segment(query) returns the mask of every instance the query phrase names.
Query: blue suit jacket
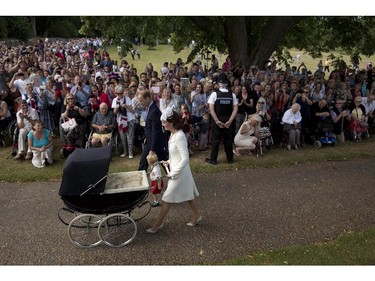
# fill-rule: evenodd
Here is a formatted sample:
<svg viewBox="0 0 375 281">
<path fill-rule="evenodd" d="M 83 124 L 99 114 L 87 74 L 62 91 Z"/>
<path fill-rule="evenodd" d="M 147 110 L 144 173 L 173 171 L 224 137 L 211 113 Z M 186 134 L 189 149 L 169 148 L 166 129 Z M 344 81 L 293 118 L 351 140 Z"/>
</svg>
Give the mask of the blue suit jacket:
<svg viewBox="0 0 375 281">
<path fill-rule="evenodd" d="M 155 103 L 152 103 L 149 108 L 147 116 L 144 130 L 146 141 L 142 154 L 140 161 L 139 170 L 147 170 L 148 164 L 146 158 L 150 150 L 154 151 L 157 155 L 159 160 L 167 160 L 167 152 L 166 137 L 162 129 L 162 124 L 160 119 L 161 115 L 161 112 Z"/>
</svg>

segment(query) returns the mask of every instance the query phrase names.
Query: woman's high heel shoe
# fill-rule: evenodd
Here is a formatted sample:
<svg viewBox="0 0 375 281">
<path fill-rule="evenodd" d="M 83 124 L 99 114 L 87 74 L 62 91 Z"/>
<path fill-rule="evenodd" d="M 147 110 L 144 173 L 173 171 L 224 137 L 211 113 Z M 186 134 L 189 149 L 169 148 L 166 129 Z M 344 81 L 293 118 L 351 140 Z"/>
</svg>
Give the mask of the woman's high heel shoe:
<svg viewBox="0 0 375 281">
<path fill-rule="evenodd" d="M 193 227 L 198 223 L 202 221 L 202 216 L 199 216 L 199 217 L 195 223 L 191 222 L 189 222 L 185 225 L 192 227 Z"/>
<path fill-rule="evenodd" d="M 155 230 L 154 230 L 151 228 L 147 229 L 146 232 L 151 234 L 155 234 L 156 233 L 161 229 L 163 228 L 163 223 Z"/>
</svg>

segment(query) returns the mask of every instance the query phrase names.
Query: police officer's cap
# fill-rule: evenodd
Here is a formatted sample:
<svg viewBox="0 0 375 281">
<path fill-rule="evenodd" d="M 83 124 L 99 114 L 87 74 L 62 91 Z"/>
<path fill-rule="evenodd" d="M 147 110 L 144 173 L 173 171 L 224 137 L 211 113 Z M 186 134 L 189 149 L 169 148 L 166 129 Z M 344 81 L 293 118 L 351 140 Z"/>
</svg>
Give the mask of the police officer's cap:
<svg viewBox="0 0 375 281">
<path fill-rule="evenodd" d="M 229 81 L 227 77 L 226 73 L 220 73 L 219 77 L 218 78 L 218 83 L 227 84 L 229 83 Z"/>
</svg>

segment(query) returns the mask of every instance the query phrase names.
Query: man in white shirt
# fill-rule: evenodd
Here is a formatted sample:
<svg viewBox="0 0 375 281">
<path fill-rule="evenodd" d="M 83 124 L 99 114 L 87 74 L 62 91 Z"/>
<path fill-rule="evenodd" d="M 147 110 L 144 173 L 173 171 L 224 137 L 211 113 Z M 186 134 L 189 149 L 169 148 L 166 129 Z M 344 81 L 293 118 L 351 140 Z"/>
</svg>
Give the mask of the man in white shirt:
<svg viewBox="0 0 375 281">
<path fill-rule="evenodd" d="M 9 84 L 10 89 L 11 88 L 14 86 L 17 88 L 20 93 L 22 97 L 22 99 L 26 100 L 27 98 L 26 90 L 25 87 L 28 82 L 28 80 L 24 73 L 22 72 L 16 72 L 12 78 Z"/>
<path fill-rule="evenodd" d="M 16 156 L 15 155 L 15 159 L 21 159 L 25 156 L 26 144 L 26 138 L 29 132 L 31 131 L 34 119 L 35 120 L 39 120 L 39 116 L 37 110 L 31 107 L 27 104 L 26 100 L 22 100 L 21 107 L 21 108 L 17 113 L 16 115 L 17 119 L 17 124 L 19 129 L 18 142 L 18 152 Z M 32 159 L 33 154 L 32 153 L 30 147 L 29 149 L 28 147 L 27 152 L 25 159 L 27 160 Z"/>
</svg>

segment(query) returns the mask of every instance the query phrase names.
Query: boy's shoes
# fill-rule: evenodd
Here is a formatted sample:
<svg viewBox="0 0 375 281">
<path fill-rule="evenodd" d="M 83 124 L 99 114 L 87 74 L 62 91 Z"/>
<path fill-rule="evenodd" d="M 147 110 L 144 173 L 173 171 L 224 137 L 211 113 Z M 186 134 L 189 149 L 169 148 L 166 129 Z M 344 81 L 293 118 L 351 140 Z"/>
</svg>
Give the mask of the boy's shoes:
<svg viewBox="0 0 375 281">
<path fill-rule="evenodd" d="M 129 154 L 129 159 L 133 159 L 134 155 L 133 157 L 133 154 Z"/>
<path fill-rule="evenodd" d="M 151 205 L 151 207 L 156 207 L 160 205 L 160 203 L 156 201 L 154 201 Z"/>
</svg>

